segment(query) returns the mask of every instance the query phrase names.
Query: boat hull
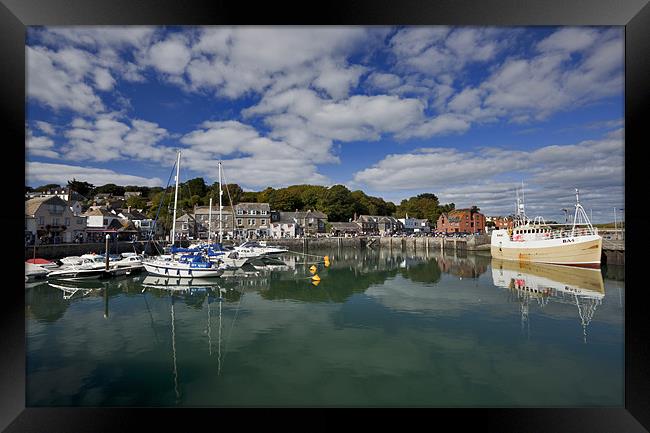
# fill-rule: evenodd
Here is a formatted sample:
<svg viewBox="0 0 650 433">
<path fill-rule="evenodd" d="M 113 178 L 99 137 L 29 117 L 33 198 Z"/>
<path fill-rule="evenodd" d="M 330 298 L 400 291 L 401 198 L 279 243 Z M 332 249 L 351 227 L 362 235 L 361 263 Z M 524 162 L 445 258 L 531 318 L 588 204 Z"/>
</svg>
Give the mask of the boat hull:
<svg viewBox="0 0 650 433">
<path fill-rule="evenodd" d="M 195 278 L 198 277 L 218 277 L 223 273 L 223 269 L 211 268 L 193 268 L 170 265 L 162 263 L 143 263 L 145 270 L 151 274 L 167 277 Z"/>
<path fill-rule="evenodd" d="M 596 268 L 601 266 L 602 238 L 597 235 L 561 238 L 557 239 L 520 242 L 510 241 L 504 230 L 499 230 L 500 234 L 493 234 L 491 245 L 491 254 L 493 258 L 514 261 Z"/>
</svg>

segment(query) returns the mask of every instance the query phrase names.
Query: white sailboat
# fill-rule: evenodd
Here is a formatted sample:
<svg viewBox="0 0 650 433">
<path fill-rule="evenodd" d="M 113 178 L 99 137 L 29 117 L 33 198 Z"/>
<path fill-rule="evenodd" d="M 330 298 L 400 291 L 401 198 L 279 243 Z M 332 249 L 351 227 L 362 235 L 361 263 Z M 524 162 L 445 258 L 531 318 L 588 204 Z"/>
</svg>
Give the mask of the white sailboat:
<svg viewBox="0 0 650 433">
<path fill-rule="evenodd" d="M 223 273 L 223 269 L 219 269 L 219 267 L 205 258 L 203 254 L 193 255 L 185 255 L 177 259 L 173 253 L 171 258 L 159 258 L 143 261 L 142 263 L 147 272 L 156 275 L 175 277 L 191 278 L 198 277 L 218 277 Z M 179 150 L 177 154 L 176 169 L 176 178 L 174 206 L 172 228 L 170 235 L 170 239 L 173 252 L 175 240 L 175 232 L 180 166 L 181 151 Z"/>
</svg>

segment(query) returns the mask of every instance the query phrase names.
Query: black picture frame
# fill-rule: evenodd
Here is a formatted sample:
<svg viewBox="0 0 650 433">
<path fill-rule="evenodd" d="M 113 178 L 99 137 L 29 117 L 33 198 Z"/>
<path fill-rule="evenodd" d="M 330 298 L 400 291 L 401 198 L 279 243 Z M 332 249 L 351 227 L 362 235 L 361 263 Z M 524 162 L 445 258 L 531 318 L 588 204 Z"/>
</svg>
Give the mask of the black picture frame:
<svg viewBox="0 0 650 433">
<path fill-rule="evenodd" d="M 24 177 L 25 105 L 25 27 L 31 25 L 84 25 L 241 24 L 450 25 L 625 25 L 626 52 L 625 89 L 625 143 L 626 223 L 627 228 L 625 273 L 628 281 L 625 310 L 625 406 L 618 408 L 570 408 L 454 409 L 401 412 L 395 427 L 416 428 L 410 417 L 417 413 L 428 428 L 442 428 L 448 420 L 455 430 L 472 425 L 488 431 L 551 432 L 641 432 L 650 430 L 650 353 L 648 317 L 645 306 L 647 288 L 640 284 L 641 253 L 644 212 L 642 187 L 648 183 L 643 179 L 645 147 L 649 145 L 648 122 L 643 109 L 650 105 L 650 7 L 647 0 L 628 0 L 616 2 L 605 0 L 531 0 L 524 2 L 508 0 L 444 0 L 421 2 L 409 0 L 397 2 L 373 1 L 324 2 L 317 5 L 270 2 L 255 4 L 215 1 L 174 2 L 166 0 L 0 0 L 0 99 L 5 180 L 11 184 L 5 188 L 5 202 L 13 204 L 0 215 L 7 261 L 16 272 L 3 284 L 0 320 L 0 428 L 10 432 L 132 431 L 138 424 L 150 431 L 163 426 L 184 432 L 202 420 L 215 427 L 224 418 L 223 410 L 108 408 L 25 408 L 25 305 L 22 276 L 17 271 L 22 265 L 11 250 L 22 247 L 20 209 L 24 201 L 21 183 Z M 238 426 L 249 426 L 251 421 L 283 428 L 311 428 L 315 421 L 321 426 L 340 427 L 335 416 L 319 413 L 306 425 L 284 411 L 266 411 L 262 417 L 234 417 Z M 384 424 L 391 411 L 375 410 L 362 414 L 361 421 Z"/>
</svg>

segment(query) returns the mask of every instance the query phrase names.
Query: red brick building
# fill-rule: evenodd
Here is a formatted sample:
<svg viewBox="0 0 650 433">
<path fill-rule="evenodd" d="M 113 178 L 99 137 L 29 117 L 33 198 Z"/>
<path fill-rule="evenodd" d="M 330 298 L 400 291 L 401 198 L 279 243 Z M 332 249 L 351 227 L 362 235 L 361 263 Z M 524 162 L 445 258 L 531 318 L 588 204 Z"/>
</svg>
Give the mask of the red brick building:
<svg viewBox="0 0 650 433">
<path fill-rule="evenodd" d="M 497 217 L 488 217 L 488 221 L 490 221 L 494 224 L 494 228 L 497 229 L 506 229 L 512 227 L 513 223 L 511 219 L 507 217 L 495 216 Z"/>
<path fill-rule="evenodd" d="M 437 221 L 437 231 L 445 233 L 477 233 L 484 234 L 486 220 L 484 215 L 477 211 L 473 211 L 472 209 L 458 209 L 445 213 L 441 214 Z"/>
</svg>

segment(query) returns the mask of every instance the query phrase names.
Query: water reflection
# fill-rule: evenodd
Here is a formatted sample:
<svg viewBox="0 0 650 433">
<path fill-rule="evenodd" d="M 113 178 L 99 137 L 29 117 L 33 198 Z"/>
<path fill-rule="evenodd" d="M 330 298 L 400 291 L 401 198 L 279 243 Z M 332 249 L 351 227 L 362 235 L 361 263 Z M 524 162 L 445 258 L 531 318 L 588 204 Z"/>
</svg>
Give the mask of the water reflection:
<svg viewBox="0 0 650 433">
<path fill-rule="evenodd" d="M 91 287 L 80 282 L 41 284 L 26 289 L 28 405 L 100 406 L 303 405 L 503 405 L 617 404 L 622 393 L 622 295 L 622 284 L 603 279 L 597 271 L 493 261 L 490 257 L 469 253 L 341 250 L 321 252 L 332 260 L 328 267 L 311 256 L 283 255 L 284 267 L 255 265 L 225 274 L 221 278 L 189 279 L 142 275 L 109 280 Z M 521 337 L 519 316 L 525 332 L 530 332 L 532 317 L 533 338 Z M 321 279 L 317 286 L 311 281 L 312 265 Z M 590 345 L 581 344 L 580 322 L 585 340 L 588 332 Z M 530 305 L 545 308 L 542 315 Z"/>
<path fill-rule="evenodd" d="M 528 315 L 530 302 L 537 302 L 540 307 L 544 307 L 550 302 L 555 302 L 575 305 L 578 313 L 583 331 L 584 342 L 587 343 L 587 328 L 592 320 L 596 309 L 600 306 L 605 295 L 604 284 L 600 270 L 573 267 L 527 263 L 500 260 L 493 257 L 492 262 L 492 278 L 495 286 L 506 288 L 512 292 L 521 304 L 521 326 L 529 332 L 529 324 Z"/>
</svg>

